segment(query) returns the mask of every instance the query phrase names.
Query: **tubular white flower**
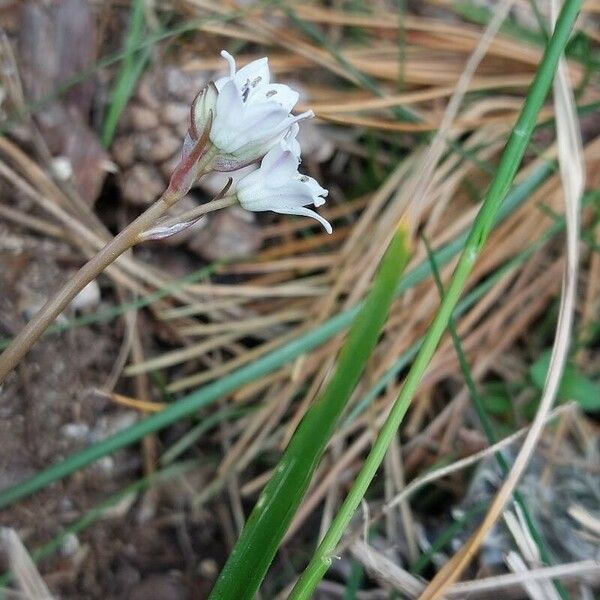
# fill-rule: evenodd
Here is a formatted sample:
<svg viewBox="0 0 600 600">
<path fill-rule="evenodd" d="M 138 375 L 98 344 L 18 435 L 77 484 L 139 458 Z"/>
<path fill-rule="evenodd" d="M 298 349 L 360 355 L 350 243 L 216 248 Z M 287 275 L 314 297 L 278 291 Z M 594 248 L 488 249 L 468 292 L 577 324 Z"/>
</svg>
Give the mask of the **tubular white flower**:
<svg viewBox="0 0 600 600">
<path fill-rule="evenodd" d="M 315 115 L 311 110 L 295 116 L 290 114 L 300 95 L 284 84 L 271 84 L 267 58 L 257 59 L 237 71 L 234 58 L 224 50 L 221 54 L 229 63 L 229 74 L 208 85 L 197 97 L 192 108 L 192 125 L 190 134 L 193 140 L 199 138 L 210 121 L 209 140 L 218 151 L 212 165 L 215 170 L 222 171 L 236 170 L 260 159 L 274 146 L 287 136 L 296 137 L 292 132 L 297 130 L 297 122 Z M 299 154 L 299 146 L 293 150 Z"/>
<path fill-rule="evenodd" d="M 283 214 L 299 215 L 312 217 L 320 222 L 328 233 L 332 234 L 332 228 L 328 221 L 316 212 L 306 207 L 309 203 L 319 207 L 324 204 L 328 191 L 320 186 L 315 179 L 298 173 L 299 160 L 291 146 L 290 141 L 282 141 L 270 150 L 263 159 L 259 169 L 251 173 L 239 181 L 236 186 L 237 198 L 243 208 L 250 211 L 272 211 Z"/>
</svg>

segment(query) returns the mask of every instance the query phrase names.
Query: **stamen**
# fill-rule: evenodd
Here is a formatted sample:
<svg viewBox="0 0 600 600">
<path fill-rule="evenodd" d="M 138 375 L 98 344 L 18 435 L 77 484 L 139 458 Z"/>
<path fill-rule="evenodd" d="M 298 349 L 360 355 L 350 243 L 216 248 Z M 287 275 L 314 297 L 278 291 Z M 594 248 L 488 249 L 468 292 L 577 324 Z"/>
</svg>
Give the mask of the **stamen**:
<svg viewBox="0 0 600 600">
<path fill-rule="evenodd" d="M 220 54 L 227 62 L 229 66 L 229 73 L 230 77 L 234 77 L 235 75 L 236 69 L 236 65 L 235 60 L 232 55 L 227 52 L 228 51 L 223 50 Z"/>
<path fill-rule="evenodd" d="M 314 113 L 312 110 L 308 110 L 298 115 L 292 116 L 291 119 L 291 123 L 296 123 L 303 120 L 314 117 Z"/>
</svg>

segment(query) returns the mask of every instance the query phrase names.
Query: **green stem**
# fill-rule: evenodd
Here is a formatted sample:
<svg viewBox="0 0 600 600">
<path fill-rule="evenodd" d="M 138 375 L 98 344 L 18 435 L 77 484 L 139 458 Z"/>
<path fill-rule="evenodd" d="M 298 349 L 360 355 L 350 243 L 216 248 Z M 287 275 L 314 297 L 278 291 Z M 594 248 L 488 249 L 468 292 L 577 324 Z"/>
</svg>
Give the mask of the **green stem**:
<svg viewBox="0 0 600 600">
<path fill-rule="evenodd" d="M 455 323 L 455 319 L 452 315 L 448 324 L 448 329 L 450 333 L 464 378 L 473 404 L 483 430 L 490 445 L 497 443 L 498 439 L 492 423 L 486 411 L 483 400 L 478 391 L 469 366 Z M 546 565 L 552 565 L 552 558 L 551 553 L 542 535 L 538 530 L 525 499 L 518 489 L 513 494 L 513 499 L 515 503 L 522 511 L 527 528 L 539 551 L 541 557 Z M 433 277 L 442 300 L 445 293 L 433 252 L 427 240 L 423 238 L 432 268 Z M 509 465 L 502 452 L 498 451 L 494 455 L 497 462 L 504 476 L 509 473 Z M 568 600 L 569 596 L 567 590 L 559 580 L 553 580 L 553 584 L 563 600 Z"/>
<path fill-rule="evenodd" d="M 399 395 L 348 495 L 309 564 L 294 588 L 290 598 L 296 600 L 309 598 L 330 566 L 335 549 L 382 462 L 388 447 L 394 437 L 438 345 L 473 267 L 486 241 L 494 222 L 495 217 L 506 195 L 523 157 L 539 112 L 551 86 L 555 70 L 581 6 L 581 0 L 568 0 L 564 5 L 552 36 L 530 88 L 521 113 L 503 152 L 496 175 L 489 188 L 466 242 L 465 247 L 454 272 L 449 288 L 431 325 Z"/>
</svg>

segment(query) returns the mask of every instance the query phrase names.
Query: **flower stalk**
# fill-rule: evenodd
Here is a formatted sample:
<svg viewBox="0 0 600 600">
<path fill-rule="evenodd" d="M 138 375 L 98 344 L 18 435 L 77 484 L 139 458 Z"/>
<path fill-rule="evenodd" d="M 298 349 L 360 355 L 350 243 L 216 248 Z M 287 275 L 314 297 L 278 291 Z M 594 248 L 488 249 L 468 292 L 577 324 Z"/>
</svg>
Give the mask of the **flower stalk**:
<svg viewBox="0 0 600 600">
<path fill-rule="evenodd" d="M 74 275 L 38 312 L 12 341 L 5 351 L 0 356 L 0 385 L 10 372 L 29 351 L 34 344 L 80 291 L 122 255 L 142 240 L 145 232 L 152 228 L 158 219 L 164 215 L 178 199 L 169 188 L 156 202 L 109 242 Z M 232 201 L 224 202 L 222 198 L 214 203 L 209 202 L 201 207 L 203 215 L 221 208 Z M 196 211 L 196 218 L 201 215 Z"/>
</svg>

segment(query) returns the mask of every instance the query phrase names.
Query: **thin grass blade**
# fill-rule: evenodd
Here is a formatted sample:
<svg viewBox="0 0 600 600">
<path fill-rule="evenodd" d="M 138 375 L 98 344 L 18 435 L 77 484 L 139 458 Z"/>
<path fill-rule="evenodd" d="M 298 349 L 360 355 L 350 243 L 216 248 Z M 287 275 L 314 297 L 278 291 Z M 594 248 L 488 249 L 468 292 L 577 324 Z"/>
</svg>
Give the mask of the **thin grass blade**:
<svg viewBox="0 0 600 600">
<path fill-rule="evenodd" d="M 110 105 L 102 127 L 101 140 L 104 147 L 109 147 L 113 139 L 120 117 L 130 98 L 138 79 L 142 73 L 150 54 L 151 46 L 147 46 L 137 53 L 136 49 L 143 37 L 144 23 L 144 0 L 136 0 L 131 7 L 131 14 L 130 25 L 125 44 L 123 63 L 118 78 L 112 91 Z"/>
</svg>

